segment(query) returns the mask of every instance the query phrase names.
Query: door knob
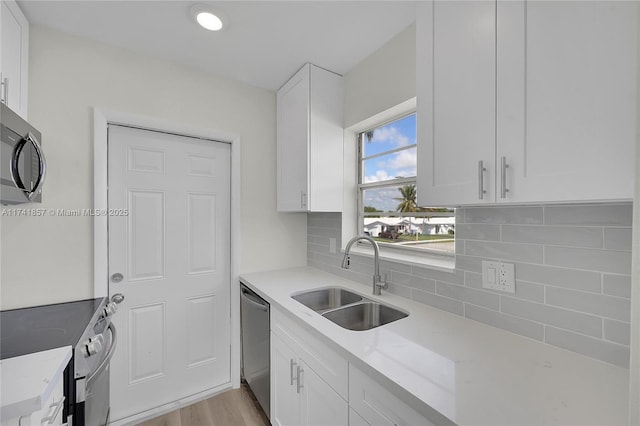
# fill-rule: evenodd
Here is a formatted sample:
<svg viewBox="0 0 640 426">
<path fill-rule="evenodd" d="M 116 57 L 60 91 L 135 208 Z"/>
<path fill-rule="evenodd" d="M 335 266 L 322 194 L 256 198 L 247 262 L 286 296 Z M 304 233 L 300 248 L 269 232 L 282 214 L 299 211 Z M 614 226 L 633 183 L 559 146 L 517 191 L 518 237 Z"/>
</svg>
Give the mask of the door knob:
<svg viewBox="0 0 640 426">
<path fill-rule="evenodd" d="M 111 275 L 111 282 L 116 283 L 118 283 L 122 281 L 124 277 L 123 274 L 119 273 L 115 273 Z"/>
<path fill-rule="evenodd" d="M 120 293 L 117 293 L 112 296 L 111 301 L 117 304 L 119 304 L 125 299 L 124 295 Z"/>
</svg>

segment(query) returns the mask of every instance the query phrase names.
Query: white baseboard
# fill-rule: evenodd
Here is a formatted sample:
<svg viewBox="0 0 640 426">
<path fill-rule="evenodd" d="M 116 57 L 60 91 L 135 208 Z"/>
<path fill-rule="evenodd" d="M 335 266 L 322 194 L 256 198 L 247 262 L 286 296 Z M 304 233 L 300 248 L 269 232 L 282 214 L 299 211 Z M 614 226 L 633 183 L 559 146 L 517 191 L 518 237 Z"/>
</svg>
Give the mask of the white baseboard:
<svg viewBox="0 0 640 426">
<path fill-rule="evenodd" d="M 115 421 L 110 421 L 108 426 L 132 426 L 151 419 L 193 404 L 205 399 L 207 399 L 225 391 L 232 389 L 233 387 L 232 383 L 230 382 L 216 387 L 167 404 Z"/>
</svg>

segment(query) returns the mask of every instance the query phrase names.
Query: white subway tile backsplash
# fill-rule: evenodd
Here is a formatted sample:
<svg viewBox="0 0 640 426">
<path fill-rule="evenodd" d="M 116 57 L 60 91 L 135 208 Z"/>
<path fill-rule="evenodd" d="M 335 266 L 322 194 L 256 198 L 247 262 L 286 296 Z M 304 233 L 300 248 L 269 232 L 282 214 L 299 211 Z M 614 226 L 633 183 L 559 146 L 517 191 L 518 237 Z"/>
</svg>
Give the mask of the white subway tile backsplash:
<svg viewBox="0 0 640 426">
<path fill-rule="evenodd" d="M 515 316 L 577 332 L 595 337 L 602 338 L 602 319 L 596 316 L 559 308 L 543 304 L 535 303 L 508 297 L 501 297 L 501 312 L 507 313 Z"/>
<path fill-rule="evenodd" d="M 626 322 L 617 321 L 608 319 L 604 319 L 604 339 L 625 345 L 630 345 L 630 323 Z"/>
<path fill-rule="evenodd" d="M 472 223 L 505 224 L 543 224 L 543 208 L 540 206 L 525 206 L 523 207 L 474 207 L 462 209 L 465 213 L 465 223 Z"/>
<path fill-rule="evenodd" d="M 387 271 L 393 271 L 405 273 L 410 274 L 412 269 L 411 265 L 404 264 L 400 263 L 381 260 L 380 265 L 381 270 Z"/>
<path fill-rule="evenodd" d="M 586 205 L 550 205 L 544 207 L 544 225 L 576 225 L 599 226 L 632 226 L 632 219 L 633 209 L 631 203 L 607 205 L 609 204 Z"/>
<path fill-rule="evenodd" d="M 457 253 L 455 262 L 457 271 L 458 270 L 481 273 L 482 271 L 482 262 L 484 259 L 480 257 L 470 256 L 465 256 Z"/>
<path fill-rule="evenodd" d="M 465 317 L 481 322 L 521 335 L 537 340 L 542 341 L 544 334 L 544 326 L 540 323 L 531 321 L 477 306 L 465 304 Z"/>
<path fill-rule="evenodd" d="M 604 247 L 608 249 L 614 250 L 618 250 L 631 251 L 632 247 L 632 228 L 605 228 L 604 233 Z"/>
<path fill-rule="evenodd" d="M 631 281 L 631 203 L 612 204 L 525 206 L 457 208 L 456 213 L 456 246 L 455 270 L 449 272 L 387 260 L 381 262 L 381 274 L 386 274 L 390 292 L 462 316 L 611 363 L 629 367 L 629 344 Z M 343 277 L 371 285 L 373 263 L 370 257 L 352 254 L 352 270 L 340 269 L 341 253 L 329 254 L 329 238 L 335 238 L 339 249 L 341 238 L 341 215 L 337 213 L 313 213 L 308 216 L 308 264 Z M 500 260 L 515 263 L 516 294 L 509 294 L 482 288 L 482 260 Z"/>
<path fill-rule="evenodd" d="M 602 228 L 594 227 L 543 226 L 513 225 L 502 225 L 502 241 L 518 243 L 543 244 L 568 246 L 575 247 L 599 248 L 603 248 L 603 237 Z"/>
<path fill-rule="evenodd" d="M 420 277 L 427 278 L 439 281 L 456 284 L 464 284 L 464 272 L 459 270 L 455 270 L 454 272 L 445 272 L 432 269 L 417 267 L 412 267 L 412 274 Z"/>
<path fill-rule="evenodd" d="M 595 272 L 556 267 L 542 265 L 526 264 L 516 264 L 516 279 L 555 286 L 577 289 L 577 290 L 588 291 L 599 293 L 601 292 L 601 274 Z"/>
<path fill-rule="evenodd" d="M 435 288 L 436 284 L 435 280 L 416 276 L 414 275 L 402 273 L 400 272 L 392 271 L 390 279 L 391 282 L 405 286 L 431 292 L 435 292 Z"/>
<path fill-rule="evenodd" d="M 410 299 L 411 297 L 411 288 L 400 285 L 393 282 L 388 282 L 388 287 L 386 291 L 393 294 Z"/>
<path fill-rule="evenodd" d="M 465 242 L 465 255 L 480 257 L 487 259 L 493 259 L 514 262 L 543 263 L 543 245 L 518 244 L 497 242 L 486 242 L 467 240 Z"/>
<path fill-rule="evenodd" d="M 546 289 L 546 304 L 561 307 L 617 320 L 630 322 L 630 300 L 617 297 L 577 291 L 554 287 L 550 287 Z"/>
<path fill-rule="evenodd" d="M 457 315 L 463 316 L 464 311 L 463 304 L 461 301 L 426 292 L 420 290 L 412 289 L 412 299 L 439 309 L 447 311 Z"/>
<path fill-rule="evenodd" d="M 576 352 L 616 365 L 627 368 L 629 367 L 630 354 L 628 346 L 608 342 L 604 340 L 597 339 L 548 326 L 545 326 L 545 342 L 550 344 Z"/>
<path fill-rule="evenodd" d="M 441 282 L 436 282 L 436 293 L 449 298 L 489 308 L 495 310 L 499 310 L 499 297 L 498 295 L 458 285 L 448 284 Z"/>
<path fill-rule="evenodd" d="M 629 252 L 593 249 L 585 249 L 565 247 L 545 246 L 545 263 L 551 265 L 576 268 L 595 271 L 616 273 L 622 271 L 631 271 L 631 253 Z"/>
<path fill-rule="evenodd" d="M 455 234 L 456 232 L 456 238 L 461 241 L 468 240 L 479 240 L 500 241 L 500 225 L 482 224 L 456 224 Z"/>
<path fill-rule="evenodd" d="M 603 293 L 614 296 L 622 297 L 630 299 L 631 297 L 631 275 L 612 275 L 604 274 L 603 277 Z"/>
</svg>

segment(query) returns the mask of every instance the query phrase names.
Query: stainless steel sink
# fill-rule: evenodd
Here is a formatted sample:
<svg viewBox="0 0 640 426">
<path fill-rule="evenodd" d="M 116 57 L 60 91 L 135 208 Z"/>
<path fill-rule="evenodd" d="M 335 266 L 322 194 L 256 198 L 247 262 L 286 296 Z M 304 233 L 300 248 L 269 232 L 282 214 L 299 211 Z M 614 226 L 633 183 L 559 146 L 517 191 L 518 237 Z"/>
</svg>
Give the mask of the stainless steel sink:
<svg viewBox="0 0 640 426">
<path fill-rule="evenodd" d="M 357 294 L 342 288 L 336 287 L 327 287 L 325 288 L 308 291 L 292 295 L 292 298 L 313 310 L 319 313 L 321 313 L 347 305 L 362 301 L 363 297 Z"/>
<path fill-rule="evenodd" d="M 323 313 L 322 315 L 326 318 L 346 329 L 358 331 L 368 330 L 407 317 L 408 314 L 389 306 L 373 302 L 362 302 Z"/>
</svg>

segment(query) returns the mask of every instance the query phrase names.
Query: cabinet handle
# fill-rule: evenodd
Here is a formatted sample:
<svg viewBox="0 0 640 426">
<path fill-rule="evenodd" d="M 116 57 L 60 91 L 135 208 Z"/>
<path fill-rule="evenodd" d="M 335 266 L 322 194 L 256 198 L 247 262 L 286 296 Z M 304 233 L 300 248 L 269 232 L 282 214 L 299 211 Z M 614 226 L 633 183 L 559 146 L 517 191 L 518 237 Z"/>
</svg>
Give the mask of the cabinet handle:
<svg viewBox="0 0 640 426">
<path fill-rule="evenodd" d="M 297 368 L 297 388 L 296 390 L 299 395 L 301 388 L 303 388 L 302 381 L 302 377 L 301 375 L 304 371 L 300 365 L 298 365 Z"/>
<path fill-rule="evenodd" d="M 483 160 L 478 161 L 478 196 L 480 200 L 483 200 L 484 196 L 484 195 L 487 191 L 484 188 L 484 173 L 486 170 L 485 166 L 484 168 Z"/>
<path fill-rule="evenodd" d="M 501 198 L 505 200 L 507 193 L 509 190 L 506 186 L 507 173 L 507 169 L 509 166 L 507 163 L 506 157 L 502 155 L 501 160 Z"/>
<path fill-rule="evenodd" d="M 53 424 L 64 404 L 65 399 L 64 395 L 60 400 L 59 402 L 50 405 L 50 409 L 54 409 L 53 413 L 46 417 L 41 420 L 41 424 L 47 423 L 49 424 Z"/>
<path fill-rule="evenodd" d="M 301 192 L 301 208 L 306 208 L 307 206 L 307 196 L 306 192 Z"/>
<path fill-rule="evenodd" d="M 292 359 L 290 359 L 290 385 L 292 386 L 296 380 L 294 377 L 294 367 L 298 366 L 297 365 L 297 363 Z"/>
</svg>

